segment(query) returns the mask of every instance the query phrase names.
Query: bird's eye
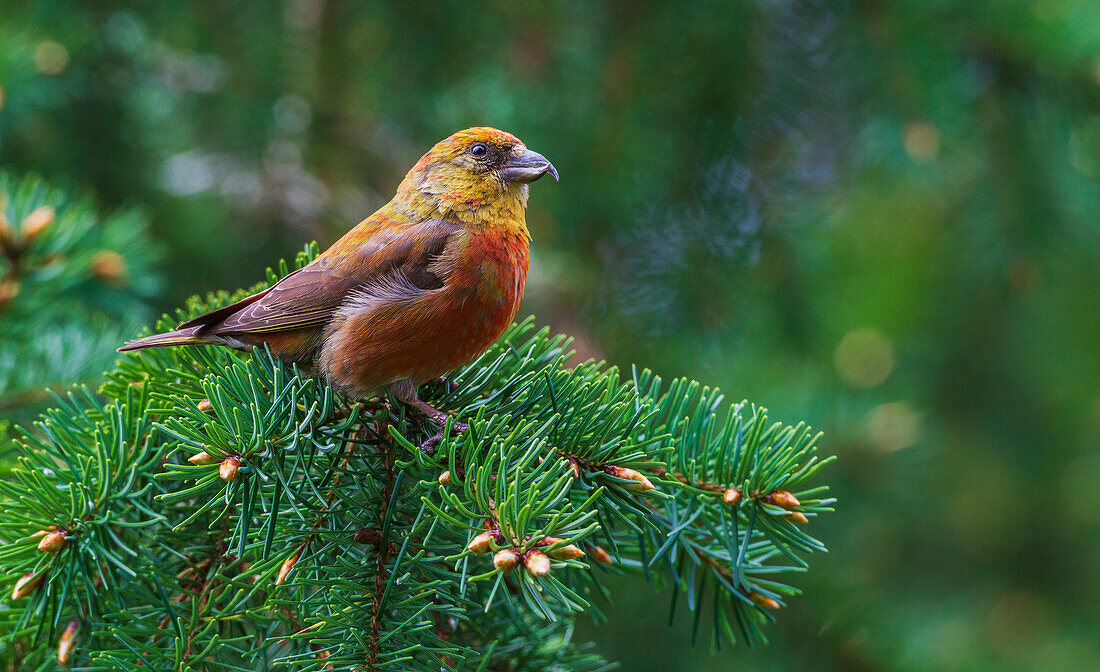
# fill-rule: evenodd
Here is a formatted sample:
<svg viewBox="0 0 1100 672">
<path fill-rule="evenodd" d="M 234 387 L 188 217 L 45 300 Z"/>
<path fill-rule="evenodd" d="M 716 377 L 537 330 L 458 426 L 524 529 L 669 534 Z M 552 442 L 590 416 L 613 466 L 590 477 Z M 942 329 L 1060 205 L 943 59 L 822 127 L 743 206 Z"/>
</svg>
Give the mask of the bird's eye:
<svg viewBox="0 0 1100 672">
<path fill-rule="evenodd" d="M 477 143 L 472 145 L 469 150 L 470 154 L 476 157 L 483 157 L 489 152 L 485 144 Z"/>
</svg>

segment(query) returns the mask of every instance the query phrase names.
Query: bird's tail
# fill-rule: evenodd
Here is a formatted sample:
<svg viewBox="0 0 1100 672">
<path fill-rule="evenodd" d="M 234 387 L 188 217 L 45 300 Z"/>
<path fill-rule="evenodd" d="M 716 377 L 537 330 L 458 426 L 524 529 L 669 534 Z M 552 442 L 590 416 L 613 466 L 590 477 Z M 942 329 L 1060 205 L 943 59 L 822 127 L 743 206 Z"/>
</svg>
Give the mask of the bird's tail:
<svg viewBox="0 0 1100 672">
<path fill-rule="evenodd" d="M 209 334 L 197 334 L 202 327 L 192 327 L 150 336 L 129 341 L 116 350 L 122 352 L 158 347 L 185 345 L 218 344 L 223 344 L 225 339 L 218 336 Z"/>
</svg>

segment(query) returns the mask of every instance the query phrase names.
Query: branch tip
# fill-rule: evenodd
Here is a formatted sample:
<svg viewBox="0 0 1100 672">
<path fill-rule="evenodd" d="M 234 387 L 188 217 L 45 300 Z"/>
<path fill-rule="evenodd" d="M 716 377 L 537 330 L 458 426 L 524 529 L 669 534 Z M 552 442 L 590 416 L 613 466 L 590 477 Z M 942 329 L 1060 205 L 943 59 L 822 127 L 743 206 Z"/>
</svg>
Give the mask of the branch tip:
<svg viewBox="0 0 1100 672">
<path fill-rule="evenodd" d="M 498 551 L 494 556 L 493 561 L 494 567 L 504 573 L 512 571 L 520 562 L 521 556 L 514 548 L 509 548 Z"/>
<path fill-rule="evenodd" d="M 537 578 L 545 576 L 550 572 L 551 566 L 550 558 L 545 554 L 538 550 L 532 549 L 525 554 L 524 563 L 526 569 L 530 575 Z"/>
<path fill-rule="evenodd" d="M 57 658 L 59 663 L 66 664 L 70 656 L 72 650 L 76 642 L 77 635 L 79 631 L 79 622 L 76 620 L 71 620 L 59 639 L 57 651 Z"/>
<path fill-rule="evenodd" d="M 60 530 L 56 530 L 51 532 L 46 533 L 40 541 L 37 547 L 40 552 L 56 553 L 62 550 L 67 542 L 68 536 L 67 532 Z"/>
<path fill-rule="evenodd" d="M 226 481 L 234 481 L 238 476 L 242 461 L 236 457 L 227 457 L 222 462 L 219 468 L 219 474 L 222 479 Z"/>
<path fill-rule="evenodd" d="M 35 590 L 45 575 L 45 572 L 36 573 L 32 572 L 26 574 L 17 581 L 12 592 L 12 599 L 17 600 L 29 594 Z"/>
</svg>

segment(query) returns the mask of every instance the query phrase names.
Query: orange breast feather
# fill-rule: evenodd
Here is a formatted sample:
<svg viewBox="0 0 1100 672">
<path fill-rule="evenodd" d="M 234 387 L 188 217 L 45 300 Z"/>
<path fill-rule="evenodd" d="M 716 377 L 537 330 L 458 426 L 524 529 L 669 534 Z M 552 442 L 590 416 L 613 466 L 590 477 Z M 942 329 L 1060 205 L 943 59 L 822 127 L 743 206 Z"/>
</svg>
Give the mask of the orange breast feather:
<svg viewBox="0 0 1100 672">
<path fill-rule="evenodd" d="M 409 378 L 417 385 L 449 372 L 481 353 L 501 335 L 515 316 L 528 270 L 528 243 L 526 236 L 502 234 L 498 232 L 478 232 L 458 237 L 455 246 L 446 250 L 438 261 L 448 269 L 445 285 L 436 289 L 403 292 L 401 287 L 386 287 L 357 298 L 355 304 L 344 309 L 327 332 L 319 367 L 334 383 L 359 394 L 374 392 L 396 379 Z"/>
</svg>

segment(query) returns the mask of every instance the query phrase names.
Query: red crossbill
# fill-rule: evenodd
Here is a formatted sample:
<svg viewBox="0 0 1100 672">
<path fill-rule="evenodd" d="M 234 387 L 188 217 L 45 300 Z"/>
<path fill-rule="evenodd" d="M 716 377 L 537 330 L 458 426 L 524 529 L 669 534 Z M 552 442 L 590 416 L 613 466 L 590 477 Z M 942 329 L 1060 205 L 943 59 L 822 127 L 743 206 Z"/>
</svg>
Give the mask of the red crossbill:
<svg viewBox="0 0 1100 672">
<path fill-rule="evenodd" d="M 558 180 L 554 165 L 510 134 L 493 128 L 477 127 L 458 132 L 434 146 L 406 175 L 392 200 L 351 230 L 308 265 L 292 273 L 268 289 L 180 324 L 175 331 L 129 341 L 119 351 L 178 345 L 211 344 L 243 349 L 265 344 L 277 357 L 317 371 L 336 387 L 359 397 L 387 391 L 442 425 L 448 416 L 419 399 L 416 387 L 449 372 L 484 352 L 512 322 L 523 292 L 529 261 L 529 234 L 525 220 L 529 184 L 548 173 Z"/>
</svg>

